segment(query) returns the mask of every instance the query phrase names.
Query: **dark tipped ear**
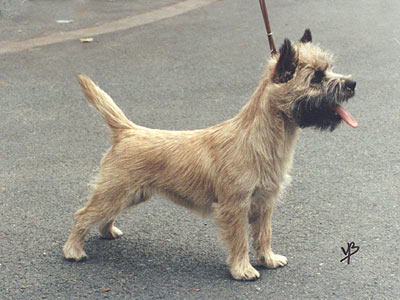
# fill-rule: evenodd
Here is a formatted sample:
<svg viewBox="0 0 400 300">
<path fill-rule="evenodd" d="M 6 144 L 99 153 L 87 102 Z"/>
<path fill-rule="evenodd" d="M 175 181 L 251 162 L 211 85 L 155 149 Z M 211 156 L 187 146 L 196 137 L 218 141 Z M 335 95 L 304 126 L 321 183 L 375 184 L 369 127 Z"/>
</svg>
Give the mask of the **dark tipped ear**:
<svg viewBox="0 0 400 300">
<path fill-rule="evenodd" d="M 312 42 L 312 37 L 310 29 L 306 29 L 301 39 L 300 40 L 301 43 L 305 43 Z"/>
<path fill-rule="evenodd" d="M 277 83 L 283 83 L 288 81 L 293 78 L 297 65 L 297 57 L 296 52 L 291 43 L 288 39 L 285 39 L 279 51 L 279 57 L 278 61 L 276 65 L 275 72 L 273 80 Z"/>
</svg>

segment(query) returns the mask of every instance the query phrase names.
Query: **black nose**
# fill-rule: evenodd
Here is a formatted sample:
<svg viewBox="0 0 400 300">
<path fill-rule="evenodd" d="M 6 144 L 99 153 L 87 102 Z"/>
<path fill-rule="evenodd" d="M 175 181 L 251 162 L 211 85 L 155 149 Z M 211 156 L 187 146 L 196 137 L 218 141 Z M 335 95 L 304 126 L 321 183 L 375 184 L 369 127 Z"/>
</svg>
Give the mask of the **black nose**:
<svg viewBox="0 0 400 300">
<path fill-rule="evenodd" d="M 354 91 L 354 90 L 356 86 L 356 82 L 351 80 L 346 80 L 345 83 L 345 88 L 346 88 L 350 89 Z"/>
</svg>

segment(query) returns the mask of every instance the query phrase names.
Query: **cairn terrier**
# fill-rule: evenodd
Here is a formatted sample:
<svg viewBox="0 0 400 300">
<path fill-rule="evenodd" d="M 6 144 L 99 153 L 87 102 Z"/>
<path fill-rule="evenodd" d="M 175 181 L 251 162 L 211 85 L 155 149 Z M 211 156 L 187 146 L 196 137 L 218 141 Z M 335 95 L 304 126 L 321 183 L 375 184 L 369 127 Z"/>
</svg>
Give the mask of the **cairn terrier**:
<svg viewBox="0 0 400 300">
<path fill-rule="evenodd" d="M 287 264 L 287 258 L 274 253 L 271 248 L 271 220 L 274 203 L 290 180 L 289 172 L 291 168 L 296 143 L 301 128 L 312 127 L 324 130 L 334 130 L 342 120 L 356 128 L 358 122 L 340 105 L 354 95 L 356 83 L 349 77 L 332 72 L 332 56 L 312 43 L 311 31 L 307 29 L 298 43 L 293 44 L 286 38 L 277 55 L 270 59 L 264 75 L 252 97 L 236 116 L 222 123 L 202 130 L 184 131 L 169 131 L 145 128 L 130 122 L 109 96 L 85 76 L 79 74 L 78 79 L 86 98 L 100 113 L 111 129 L 113 144 L 102 159 L 100 171 L 90 199 L 86 205 L 75 213 L 73 230 L 63 249 L 66 258 L 78 261 L 87 258 L 83 248 L 85 235 L 93 225 L 99 224 L 99 231 L 103 237 L 112 239 L 121 236 L 122 232 L 114 224 L 115 218 L 126 208 L 138 205 L 148 200 L 155 194 L 160 194 L 176 203 L 205 216 L 212 215 L 220 228 L 222 238 L 226 243 L 229 253 L 227 261 L 233 278 L 239 280 L 256 280 L 261 274 L 250 264 L 247 226 L 249 222 L 258 264 L 263 267 L 276 268 Z"/>
</svg>

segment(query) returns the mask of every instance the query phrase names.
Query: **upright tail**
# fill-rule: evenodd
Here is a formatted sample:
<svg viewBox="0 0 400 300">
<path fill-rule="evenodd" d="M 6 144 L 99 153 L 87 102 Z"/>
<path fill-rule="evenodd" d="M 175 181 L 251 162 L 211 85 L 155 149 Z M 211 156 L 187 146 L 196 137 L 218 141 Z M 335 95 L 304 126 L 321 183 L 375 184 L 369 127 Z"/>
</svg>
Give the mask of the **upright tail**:
<svg viewBox="0 0 400 300">
<path fill-rule="evenodd" d="M 121 110 L 115 103 L 110 96 L 97 86 L 91 79 L 84 75 L 78 75 L 78 80 L 81 86 L 83 94 L 86 98 L 100 113 L 104 119 L 111 129 L 114 142 L 116 142 L 121 132 L 127 129 L 131 129 L 135 128 L 134 124 L 130 121 L 127 118 Z"/>
</svg>

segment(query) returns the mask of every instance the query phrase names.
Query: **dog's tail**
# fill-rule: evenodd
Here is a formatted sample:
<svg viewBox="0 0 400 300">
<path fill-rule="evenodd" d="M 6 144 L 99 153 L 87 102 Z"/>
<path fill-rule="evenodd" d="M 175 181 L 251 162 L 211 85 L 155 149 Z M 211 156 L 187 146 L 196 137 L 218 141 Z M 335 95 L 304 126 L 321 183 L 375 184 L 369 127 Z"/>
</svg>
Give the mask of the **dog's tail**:
<svg viewBox="0 0 400 300">
<path fill-rule="evenodd" d="M 115 103 L 110 96 L 97 86 L 91 79 L 84 75 L 78 75 L 78 80 L 81 86 L 83 94 L 86 98 L 100 113 L 111 129 L 114 142 L 116 142 L 121 132 L 127 129 L 134 129 L 135 125 L 130 121 L 128 119 L 121 110 Z"/>
</svg>

